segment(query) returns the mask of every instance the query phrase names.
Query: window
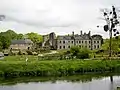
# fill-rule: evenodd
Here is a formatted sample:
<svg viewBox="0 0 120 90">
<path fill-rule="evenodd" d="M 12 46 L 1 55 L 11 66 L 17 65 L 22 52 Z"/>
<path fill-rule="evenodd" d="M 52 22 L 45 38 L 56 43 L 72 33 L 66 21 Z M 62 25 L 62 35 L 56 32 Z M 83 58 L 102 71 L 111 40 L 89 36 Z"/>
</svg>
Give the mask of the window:
<svg viewBox="0 0 120 90">
<path fill-rule="evenodd" d="M 90 48 L 91 48 L 90 44 L 89 47 Z"/>
<path fill-rule="evenodd" d="M 94 45 L 94 49 L 96 49 L 96 45 Z"/>
<path fill-rule="evenodd" d="M 63 41 L 63 44 L 65 44 L 65 41 Z"/>
<path fill-rule="evenodd" d="M 93 42 L 96 43 L 96 41 Z"/>
<path fill-rule="evenodd" d="M 28 47 L 28 51 L 30 48 L 31 47 Z"/>
<path fill-rule="evenodd" d="M 81 41 L 78 42 L 81 43 Z"/>
<path fill-rule="evenodd" d="M 61 43 L 61 42 L 62 41 L 58 42 Z"/>
<path fill-rule="evenodd" d="M 99 48 L 99 45 L 96 47 Z"/>
<path fill-rule="evenodd" d="M 84 47 L 87 48 L 87 46 Z"/>
<path fill-rule="evenodd" d="M 70 46 L 67 47 L 70 48 Z"/>
<path fill-rule="evenodd" d="M 87 41 L 85 41 L 85 44 L 87 44 Z"/>
<path fill-rule="evenodd" d="M 61 45 L 59 48 L 61 49 Z"/>
<path fill-rule="evenodd" d="M 89 41 L 89 45 L 91 42 L 92 41 Z"/>
<path fill-rule="evenodd" d="M 65 46 L 62 47 L 65 49 Z"/>
<path fill-rule="evenodd" d="M 83 44 L 83 41 L 82 42 Z"/>
<path fill-rule="evenodd" d="M 70 42 L 73 43 L 73 41 Z"/>
<path fill-rule="evenodd" d="M 67 42 L 70 43 L 70 41 Z"/>
<path fill-rule="evenodd" d="M 78 41 L 75 42 L 78 43 Z"/>
<path fill-rule="evenodd" d="M 99 43 L 99 41 L 96 42 Z"/>
</svg>

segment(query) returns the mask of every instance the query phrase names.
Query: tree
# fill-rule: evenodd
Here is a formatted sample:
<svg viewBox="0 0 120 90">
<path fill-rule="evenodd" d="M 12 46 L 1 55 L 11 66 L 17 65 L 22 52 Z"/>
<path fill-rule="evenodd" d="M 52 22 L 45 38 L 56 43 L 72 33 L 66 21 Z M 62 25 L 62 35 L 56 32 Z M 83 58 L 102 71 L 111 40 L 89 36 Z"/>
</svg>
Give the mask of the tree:
<svg viewBox="0 0 120 90">
<path fill-rule="evenodd" d="M 0 43 L 0 52 L 2 50 L 3 46 L 1 40 Z"/>
<path fill-rule="evenodd" d="M 113 38 L 112 38 L 111 51 L 115 53 L 118 53 L 116 52 L 120 51 L 120 41 L 119 43 L 120 39 L 118 38 L 119 39 Z M 106 39 L 104 43 L 101 48 L 103 50 L 108 51 L 110 47 L 109 46 L 110 39 Z"/>
<path fill-rule="evenodd" d="M 38 43 L 42 42 L 42 36 L 36 33 L 32 32 L 30 33 L 25 34 L 28 36 L 29 40 L 30 38 L 34 43 Z"/>
<path fill-rule="evenodd" d="M 0 21 L 3 21 L 5 19 L 5 15 L 0 15 Z"/>
<path fill-rule="evenodd" d="M 112 10 L 109 12 L 105 10 L 104 9 L 103 14 L 104 16 L 106 21 L 106 25 L 103 26 L 105 27 L 103 27 L 105 32 L 109 31 L 109 39 L 110 37 L 109 44 L 109 57 L 111 57 L 112 53 L 112 35 L 114 31 L 114 35 L 115 37 L 118 33 L 119 35 L 119 32 L 116 28 L 116 27 L 119 23 L 118 18 L 115 7 L 113 6 L 112 5 Z"/>
<path fill-rule="evenodd" d="M 90 54 L 90 50 L 89 50 L 86 48 L 81 48 L 78 46 L 74 46 L 70 48 L 70 52 L 72 56 L 74 56 L 79 59 L 83 59 L 91 57 L 88 55 Z"/>
<path fill-rule="evenodd" d="M 80 49 L 80 50 L 78 54 L 77 53 L 77 58 L 81 59 L 85 59 L 90 57 L 89 53 L 90 55 L 90 50 L 86 49 L 87 48 L 84 48 Z"/>
<path fill-rule="evenodd" d="M 18 34 L 16 33 L 12 30 L 8 30 L 5 32 L 1 32 L 0 35 L 0 42 L 2 43 L 1 46 L 2 44 L 1 48 L 3 49 L 6 49 L 10 46 L 11 40 L 16 39 L 18 38 Z"/>
<path fill-rule="evenodd" d="M 10 45 L 11 40 L 9 36 L 2 35 L 1 34 L 0 39 L 2 43 L 2 49 L 7 49 Z"/>
<path fill-rule="evenodd" d="M 17 37 L 17 39 L 23 39 L 24 34 L 23 36 L 23 34 L 18 34 Z"/>
<path fill-rule="evenodd" d="M 17 33 L 16 33 L 12 30 L 8 30 L 5 32 L 3 33 L 11 39 L 17 39 L 17 35 L 18 37 Z"/>
<path fill-rule="evenodd" d="M 72 56 L 76 56 L 80 51 L 80 48 L 77 46 L 72 46 L 70 49 L 70 54 L 71 52 Z"/>
</svg>

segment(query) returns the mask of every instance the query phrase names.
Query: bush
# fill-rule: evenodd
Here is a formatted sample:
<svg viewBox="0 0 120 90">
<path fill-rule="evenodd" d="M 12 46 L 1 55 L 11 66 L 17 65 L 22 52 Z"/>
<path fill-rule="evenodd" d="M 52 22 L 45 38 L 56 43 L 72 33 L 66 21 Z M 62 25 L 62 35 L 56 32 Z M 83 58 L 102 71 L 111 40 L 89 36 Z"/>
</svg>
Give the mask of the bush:
<svg viewBox="0 0 120 90">
<path fill-rule="evenodd" d="M 80 51 L 80 47 L 76 46 L 74 46 L 70 48 L 70 52 L 72 56 L 76 56 Z"/>
<path fill-rule="evenodd" d="M 85 59 L 89 58 L 89 53 L 85 52 L 81 52 L 77 54 L 77 58 L 80 59 Z"/>
<path fill-rule="evenodd" d="M 18 55 L 23 55 L 22 51 L 20 50 L 19 49 Z"/>
<path fill-rule="evenodd" d="M 28 50 L 26 51 L 28 55 L 33 55 L 32 51 Z"/>
<path fill-rule="evenodd" d="M 82 48 L 81 50 L 81 48 L 77 46 L 73 46 L 72 48 L 71 46 L 70 53 L 73 57 L 79 58 L 77 59 L 85 59 L 90 57 L 90 56 L 89 53 L 90 55 L 90 50 L 86 49 L 88 48 Z"/>
<path fill-rule="evenodd" d="M 14 55 L 14 54 L 11 50 L 8 54 L 11 56 Z"/>
<path fill-rule="evenodd" d="M 77 53 L 76 57 L 79 59 L 85 59 L 90 58 L 90 54 L 89 56 L 90 51 L 89 50 L 84 48 L 85 49 L 80 49 L 79 53 Z"/>
</svg>

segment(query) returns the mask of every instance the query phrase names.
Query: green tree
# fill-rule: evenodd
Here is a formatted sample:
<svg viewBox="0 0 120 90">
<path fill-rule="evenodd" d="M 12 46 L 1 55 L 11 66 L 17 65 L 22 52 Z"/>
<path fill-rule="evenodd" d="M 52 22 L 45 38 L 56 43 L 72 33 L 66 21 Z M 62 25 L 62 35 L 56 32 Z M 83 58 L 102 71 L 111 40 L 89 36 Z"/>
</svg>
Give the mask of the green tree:
<svg viewBox="0 0 120 90">
<path fill-rule="evenodd" d="M 17 37 L 17 39 L 23 39 L 24 34 L 23 36 L 23 34 L 18 34 Z"/>
<path fill-rule="evenodd" d="M 2 43 L 2 49 L 7 49 L 10 45 L 11 40 L 9 36 L 2 35 L 0 38 L 0 39 Z"/>
<path fill-rule="evenodd" d="M 30 33 L 25 34 L 28 36 L 29 40 L 30 38 L 34 43 L 38 43 L 42 42 L 42 36 L 36 33 L 32 32 Z"/>
<path fill-rule="evenodd" d="M 80 48 L 77 46 L 73 46 L 70 48 L 70 52 L 72 56 L 76 56 L 80 51 Z"/>
<path fill-rule="evenodd" d="M 11 40 L 16 39 L 17 39 L 17 32 L 16 34 L 13 30 L 9 30 L 5 32 L 1 32 L 0 35 L 0 41 L 2 46 L 1 47 L 2 49 L 6 49 L 10 46 Z"/>
<path fill-rule="evenodd" d="M 18 34 L 16 33 L 12 30 L 9 30 L 3 33 L 11 39 L 17 39 Z"/>
<path fill-rule="evenodd" d="M 77 53 L 77 58 L 82 59 L 90 58 L 90 54 L 89 56 L 90 52 L 91 51 L 86 48 L 83 48 L 81 49 L 80 50 L 78 54 Z"/>
<path fill-rule="evenodd" d="M 74 46 L 70 48 L 70 52 L 72 56 L 76 56 L 76 58 L 82 59 L 89 58 L 90 57 L 89 53 L 90 55 L 90 50 L 89 50 L 86 48 L 81 48 L 78 46 Z"/>
<path fill-rule="evenodd" d="M 2 50 L 3 46 L 1 40 L 0 43 L 0 52 Z"/>
<path fill-rule="evenodd" d="M 118 38 L 119 39 L 112 38 L 112 43 L 111 48 L 112 52 L 117 53 L 119 50 L 120 52 L 120 39 Z M 107 39 L 104 41 L 104 43 L 101 48 L 102 49 L 106 51 L 109 51 L 109 41 L 111 40 Z"/>
</svg>

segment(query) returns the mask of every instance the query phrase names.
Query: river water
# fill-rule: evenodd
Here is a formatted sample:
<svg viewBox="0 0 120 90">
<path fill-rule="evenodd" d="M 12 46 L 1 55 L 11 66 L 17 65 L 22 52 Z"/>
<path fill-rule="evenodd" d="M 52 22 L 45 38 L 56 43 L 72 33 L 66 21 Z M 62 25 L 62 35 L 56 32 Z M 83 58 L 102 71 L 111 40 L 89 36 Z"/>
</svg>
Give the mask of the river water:
<svg viewBox="0 0 120 90">
<path fill-rule="evenodd" d="M 118 89 L 116 88 L 120 86 L 120 76 L 113 76 L 113 80 L 112 82 L 109 76 L 105 76 L 107 77 L 95 78 L 89 78 L 89 80 L 86 79 L 86 82 L 85 80 L 77 80 L 79 79 L 75 80 L 74 79 L 70 80 L 61 80 L 49 81 L 51 80 L 42 82 L 40 81 L 34 82 L 34 80 L 31 82 L 27 81 L 29 82 L 18 82 L 20 80 L 15 80 L 17 81 L 16 83 L 12 84 L 8 85 L 10 84 L 3 84 L 3 82 L 0 86 L 0 90 L 120 90 L 120 89 Z M 81 77 L 81 79 L 85 78 L 83 77 Z M 13 82 L 12 79 L 11 82 Z"/>
</svg>

